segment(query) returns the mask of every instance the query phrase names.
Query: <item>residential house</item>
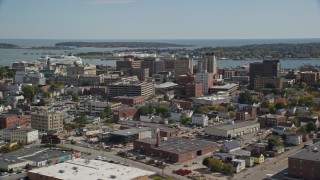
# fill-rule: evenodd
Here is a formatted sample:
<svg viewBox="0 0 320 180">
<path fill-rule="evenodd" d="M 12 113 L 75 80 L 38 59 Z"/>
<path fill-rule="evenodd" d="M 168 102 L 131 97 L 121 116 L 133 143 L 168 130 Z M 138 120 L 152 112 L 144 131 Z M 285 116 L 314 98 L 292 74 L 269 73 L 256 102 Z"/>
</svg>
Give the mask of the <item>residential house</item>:
<svg viewBox="0 0 320 180">
<path fill-rule="evenodd" d="M 310 122 L 314 122 L 317 126 L 318 128 L 320 124 L 319 119 L 319 117 L 315 115 L 313 116 L 306 116 L 298 117 L 298 119 L 301 127 L 302 126 L 303 126 L 309 123 Z"/>
<path fill-rule="evenodd" d="M 214 153 L 213 156 L 213 158 L 221 160 L 224 162 L 228 162 L 226 163 L 232 162 L 233 159 L 234 161 L 235 157 L 235 156 L 225 153 Z"/>
<path fill-rule="evenodd" d="M 259 164 L 263 163 L 265 160 L 265 158 L 263 154 L 259 154 L 261 155 L 254 156 L 254 163 Z"/>
<path fill-rule="evenodd" d="M 245 160 L 245 163 L 246 167 L 252 167 L 254 164 L 254 157 L 247 156 L 244 156 L 240 157 L 240 159 Z"/>
<path fill-rule="evenodd" d="M 266 143 L 257 143 L 253 145 L 252 154 L 256 155 L 257 154 L 264 154 L 267 150 L 268 144 Z"/>
<path fill-rule="evenodd" d="M 191 124 L 200 126 L 205 127 L 203 126 L 208 126 L 208 121 L 209 119 L 207 115 L 199 114 L 193 114 Z"/>
<path fill-rule="evenodd" d="M 302 142 L 302 135 L 288 135 L 286 138 L 285 142 L 288 144 L 295 145 L 296 145 L 296 146 L 301 144 Z"/>
<path fill-rule="evenodd" d="M 233 161 L 232 159 L 232 163 L 234 168 L 235 173 L 239 173 L 241 171 L 245 169 L 246 165 L 245 160 L 238 159 L 234 159 Z"/>
<path fill-rule="evenodd" d="M 225 153 L 229 153 L 233 151 L 238 150 L 240 149 L 240 145 L 238 141 L 234 140 L 233 140 L 226 142 L 221 146 L 220 151 Z"/>
<path fill-rule="evenodd" d="M 280 154 L 284 152 L 285 150 L 283 146 L 275 146 L 275 148 L 274 146 L 272 150 L 276 152 L 278 154 Z"/>
</svg>

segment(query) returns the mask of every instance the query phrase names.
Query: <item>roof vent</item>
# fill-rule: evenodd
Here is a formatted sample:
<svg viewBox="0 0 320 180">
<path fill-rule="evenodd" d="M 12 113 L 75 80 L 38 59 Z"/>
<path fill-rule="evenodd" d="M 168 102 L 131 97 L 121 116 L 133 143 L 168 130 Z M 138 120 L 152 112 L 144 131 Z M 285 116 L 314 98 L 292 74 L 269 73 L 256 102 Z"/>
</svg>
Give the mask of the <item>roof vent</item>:
<svg viewBox="0 0 320 180">
<path fill-rule="evenodd" d="M 66 171 L 63 170 L 59 170 L 59 173 L 64 173 Z"/>
</svg>

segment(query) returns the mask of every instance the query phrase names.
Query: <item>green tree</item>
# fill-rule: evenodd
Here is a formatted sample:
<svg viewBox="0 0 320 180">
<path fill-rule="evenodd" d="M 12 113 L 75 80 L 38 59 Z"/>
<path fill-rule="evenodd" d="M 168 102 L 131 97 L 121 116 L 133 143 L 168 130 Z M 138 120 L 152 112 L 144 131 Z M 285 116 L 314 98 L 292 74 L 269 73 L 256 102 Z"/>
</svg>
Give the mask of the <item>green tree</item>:
<svg viewBox="0 0 320 180">
<path fill-rule="evenodd" d="M 27 100 L 32 101 L 34 100 L 35 95 L 39 92 L 39 88 L 36 86 L 30 85 L 26 85 L 28 86 L 23 86 L 22 91 L 23 95 Z"/>
<path fill-rule="evenodd" d="M 272 150 L 273 148 L 279 146 L 283 146 L 283 145 L 279 138 L 275 137 L 272 137 L 268 138 L 268 149 Z"/>
<path fill-rule="evenodd" d="M 104 118 L 109 117 L 112 113 L 111 107 L 109 106 L 107 106 L 104 110 L 104 111 L 100 113 L 100 118 Z"/>
<path fill-rule="evenodd" d="M 285 105 L 281 102 L 277 102 L 279 103 L 276 103 L 275 107 L 277 110 L 285 108 Z"/>
<path fill-rule="evenodd" d="M 83 125 L 88 123 L 87 118 L 87 117 L 83 115 L 78 117 L 77 116 L 74 120 L 74 122 L 75 122 L 80 125 Z"/>
<path fill-rule="evenodd" d="M 224 165 L 222 161 L 221 160 L 213 159 L 213 158 L 209 160 L 209 167 L 211 171 L 215 172 L 219 172 L 223 169 L 223 165 Z"/>
<path fill-rule="evenodd" d="M 182 117 L 180 121 L 181 124 L 184 125 L 185 125 L 191 122 L 192 118 L 190 117 Z"/>
<path fill-rule="evenodd" d="M 77 102 L 79 101 L 79 97 L 77 93 L 73 92 L 71 96 L 72 96 L 72 101 Z"/>
<path fill-rule="evenodd" d="M 307 129 L 306 126 L 302 126 L 299 128 L 298 129 L 296 132 L 299 134 L 306 134 L 307 133 Z"/>
<path fill-rule="evenodd" d="M 41 144 L 49 145 L 53 145 L 60 144 L 61 142 L 60 138 L 56 135 L 50 134 L 46 134 L 48 135 L 43 135 L 41 138 Z"/>
<path fill-rule="evenodd" d="M 155 110 L 157 114 L 162 114 L 160 115 L 164 118 L 166 118 L 170 117 L 170 110 L 168 106 L 160 105 L 161 106 L 157 106 L 155 109 Z"/>
<path fill-rule="evenodd" d="M 306 126 L 306 130 L 309 134 L 311 131 L 316 132 L 317 131 L 317 127 L 315 123 L 314 122 L 310 122 L 309 123 L 308 122 Z"/>
<path fill-rule="evenodd" d="M 176 120 L 174 119 L 170 119 L 169 122 L 169 124 L 176 124 Z"/>
<path fill-rule="evenodd" d="M 307 85 L 308 87 L 307 83 L 303 82 L 301 82 L 300 85 L 301 88 L 306 89 L 307 89 Z"/>
<path fill-rule="evenodd" d="M 271 113 L 275 113 L 276 112 L 276 108 L 275 108 L 274 104 L 269 104 L 269 112 Z"/>
<path fill-rule="evenodd" d="M 212 160 L 212 157 L 207 157 L 203 159 L 202 164 L 207 167 L 209 166 L 209 162 L 211 158 Z"/>
<path fill-rule="evenodd" d="M 295 117 L 291 119 L 290 122 L 296 126 L 294 127 L 298 127 L 299 126 L 299 122 L 297 118 Z"/>
<path fill-rule="evenodd" d="M 163 97 L 164 101 L 169 101 L 169 97 L 166 93 Z"/>
<path fill-rule="evenodd" d="M 238 102 L 241 104 L 252 104 L 253 100 L 251 94 L 247 91 L 239 94 Z"/>
<path fill-rule="evenodd" d="M 139 114 L 142 115 L 147 115 L 155 113 L 154 112 L 154 108 L 153 107 L 149 105 L 146 105 L 139 108 Z"/>
<path fill-rule="evenodd" d="M 234 168 L 232 164 L 230 163 L 225 163 L 223 166 L 223 168 L 227 175 L 232 176 L 234 173 Z"/>
</svg>

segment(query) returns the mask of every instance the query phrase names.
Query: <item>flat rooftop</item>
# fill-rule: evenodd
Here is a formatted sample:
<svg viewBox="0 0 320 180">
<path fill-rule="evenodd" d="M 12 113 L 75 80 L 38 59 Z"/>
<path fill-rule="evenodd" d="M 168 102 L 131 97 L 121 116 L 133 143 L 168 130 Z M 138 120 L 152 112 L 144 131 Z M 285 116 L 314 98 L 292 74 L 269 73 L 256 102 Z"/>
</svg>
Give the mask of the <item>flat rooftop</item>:
<svg viewBox="0 0 320 180">
<path fill-rule="evenodd" d="M 167 82 L 157 85 L 155 85 L 155 88 L 158 89 L 163 89 L 173 87 L 178 85 L 178 84 L 171 82 Z"/>
<path fill-rule="evenodd" d="M 202 149 L 214 146 L 218 146 L 217 143 L 201 140 L 195 140 L 197 139 L 191 140 L 178 137 L 170 137 L 172 138 L 167 138 L 169 139 L 165 141 L 161 141 L 158 148 L 155 149 L 159 150 L 169 152 L 173 154 L 181 154 L 186 153 L 191 151 L 195 151 L 202 150 Z M 155 144 L 156 142 L 156 140 L 154 139 L 147 138 L 138 140 L 137 141 L 148 143 L 151 144 Z"/>
<path fill-rule="evenodd" d="M 319 163 L 320 163 L 320 142 L 318 142 L 310 146 L 305 148 L 289 157 L 290 158 L 292 158 L 304 160 L 315 161 Z"/>
<path fill-rule="evenodd" d="M 216 129 L 229 130 L 241 128 L 254 125 L 256 125 L 260 124 L 256 121 L 247 121 L 243 122 L 240 122 L 232 124 L 228 124 L 228 123 L 216 125 L 207 127 L 206 129 L 214 128 Z"/>
<path fill-rule="evenodd" d="M 232 83 L 230 84 L 226 84 L 222 86 L 214 86 L 209 89 L 230 89 L 238 86 L 238 84 Z"/>
<path fill-rule="evenodd" d="M 142 127 L 140 128 L 135 128 L 127 129 L 116 131 L 111 133 L 112 135 L 127 136 L 128 136 L 141 133 L 141 132 L 150 131 L 150 129 L 146 127 Z"/>
<path fill-rule="evenodd" d="M 100 179 L 123 179 L 121 180 L 128 179 L 135 179 L 139 177 L 146 176 L 150 176 L 156 174 L 154 172 L 143 170 L 137 168 L 124 166 L 122 165 L 116 164 L 95 160 L 86 161 L 85 159 L 76 159 L 74 160 L 65 162 L 46 167 L 31 170 L 29 172 L 51 177 L 54 178 L 66 180 L 75 180 L 84 179 L 88 180 L 91 179 L 95 180 Z"/>
</svg>

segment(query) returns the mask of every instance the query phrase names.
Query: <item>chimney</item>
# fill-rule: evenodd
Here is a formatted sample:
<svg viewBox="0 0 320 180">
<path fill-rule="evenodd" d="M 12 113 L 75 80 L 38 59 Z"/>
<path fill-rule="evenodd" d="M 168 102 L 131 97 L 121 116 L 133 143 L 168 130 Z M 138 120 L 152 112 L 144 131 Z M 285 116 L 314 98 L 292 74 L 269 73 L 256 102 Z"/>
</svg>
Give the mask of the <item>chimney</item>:
<svg viewBox="0 0 320 180">
<path fill-rule="evenodd" d="M 160 139 L 160 132 L 158 127 L 156 130 L 156 147 L 159 147 Z"/>
</svg>

